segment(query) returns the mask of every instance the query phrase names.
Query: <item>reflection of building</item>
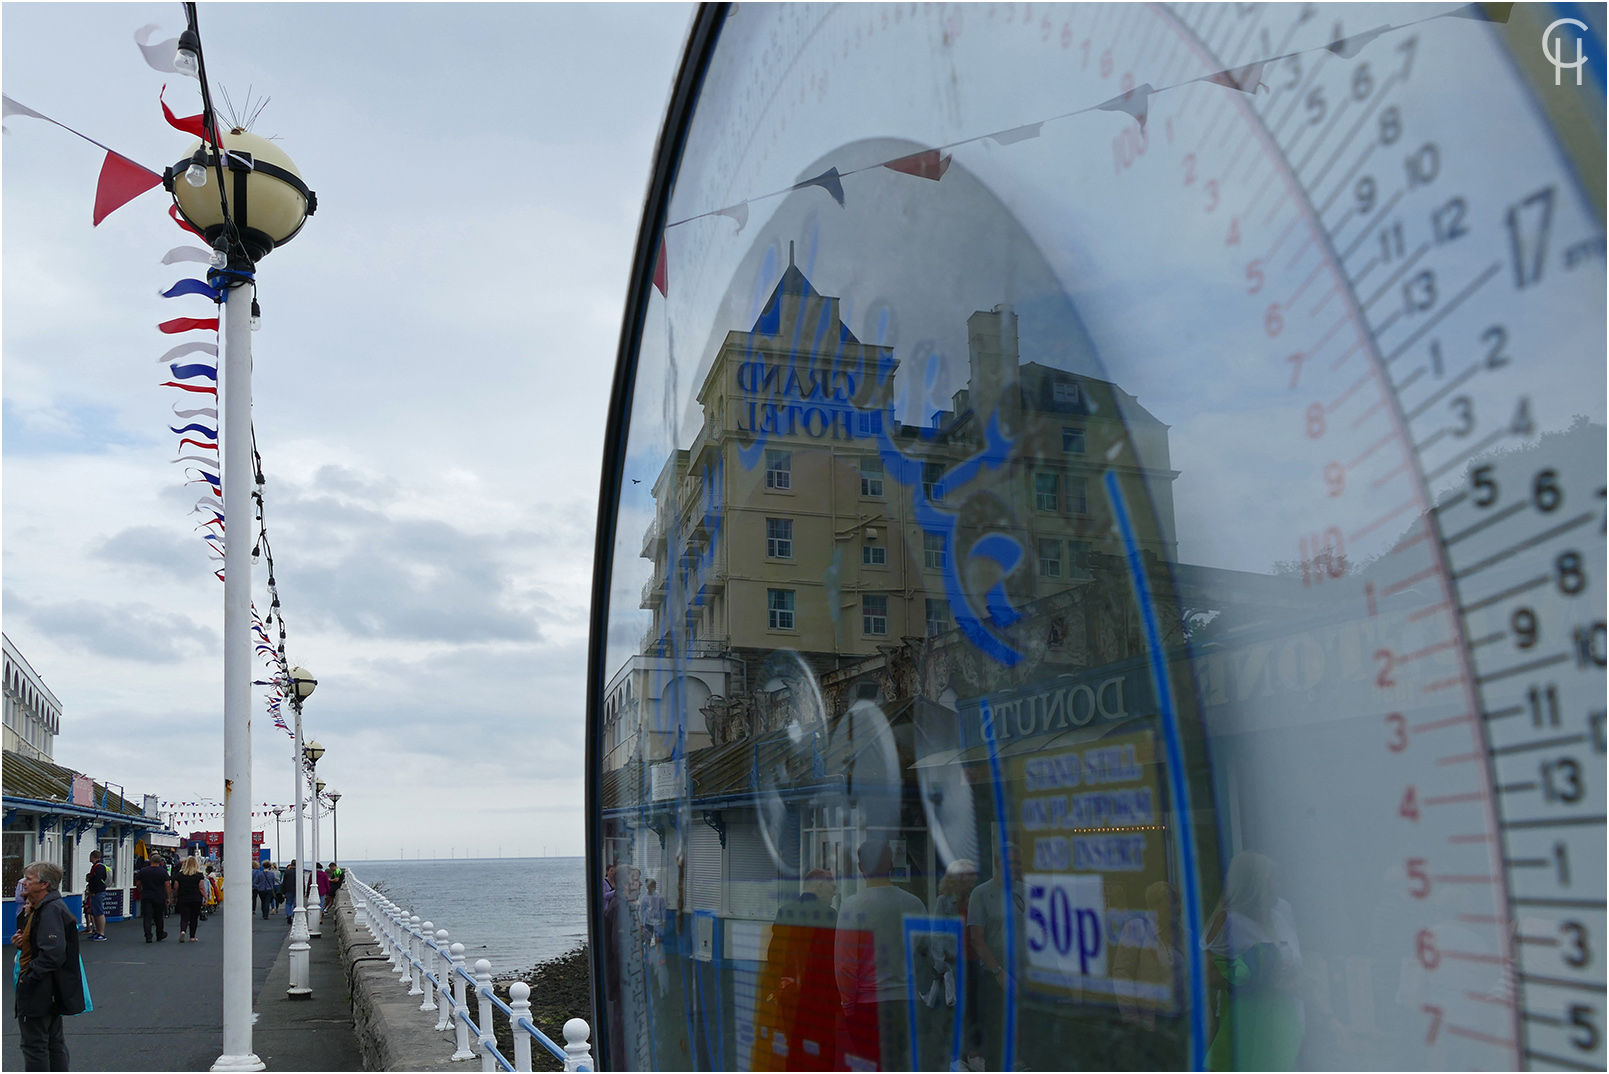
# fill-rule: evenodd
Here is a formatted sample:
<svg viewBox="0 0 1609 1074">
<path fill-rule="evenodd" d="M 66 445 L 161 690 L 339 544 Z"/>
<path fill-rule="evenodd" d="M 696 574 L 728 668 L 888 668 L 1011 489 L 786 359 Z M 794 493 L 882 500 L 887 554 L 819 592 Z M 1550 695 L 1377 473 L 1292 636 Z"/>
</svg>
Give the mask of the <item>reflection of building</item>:
<svg viewBox="0 0 1609 1074">
<path fill-rule="evenodd" d="M 47 760 L 53 757 L 55 737 L 60 731 L 61 704 L 7 636 L 3 640 L 4 674 L 4 750 Z"/>
</svg>

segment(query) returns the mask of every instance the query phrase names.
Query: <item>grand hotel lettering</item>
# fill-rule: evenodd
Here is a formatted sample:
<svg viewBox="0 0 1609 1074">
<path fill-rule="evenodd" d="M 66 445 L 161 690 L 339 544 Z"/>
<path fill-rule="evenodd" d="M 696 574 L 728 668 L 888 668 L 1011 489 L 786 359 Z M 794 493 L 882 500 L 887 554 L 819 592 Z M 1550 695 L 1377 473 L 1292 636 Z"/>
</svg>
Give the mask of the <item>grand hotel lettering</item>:
<svg viewBox="0 0 1609 1074">
<path fill-rule="evenodd" d="M 745 360 L 736 369 L 736 386 L 739 392 L 750 397 L 738 412 L 737 432 L 761 436 L 805 436 L 847 441 L 873 435 L 878 427 L 879 413 L 861 410 L 854 405 L 857 383 L 855 375 L 841 368 L 821 368 Z"/>
</svg>

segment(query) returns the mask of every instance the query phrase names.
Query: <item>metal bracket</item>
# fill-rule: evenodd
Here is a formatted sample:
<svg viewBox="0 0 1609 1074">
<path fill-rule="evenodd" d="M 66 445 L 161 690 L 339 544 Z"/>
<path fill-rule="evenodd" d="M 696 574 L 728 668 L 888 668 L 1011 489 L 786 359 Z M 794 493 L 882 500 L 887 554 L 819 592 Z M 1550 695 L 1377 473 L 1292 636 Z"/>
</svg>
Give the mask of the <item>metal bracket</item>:
<svg viewBox="0 0 1609 1074">
<path fill-rule="evenodd" d="M 704 822 L 718 834 L 720 845 L 724 850 L 727 845 L 727 834 L 724 819 L 720 811 L 716 810 L 705 810 L 702 814 Z"/>
</svg>

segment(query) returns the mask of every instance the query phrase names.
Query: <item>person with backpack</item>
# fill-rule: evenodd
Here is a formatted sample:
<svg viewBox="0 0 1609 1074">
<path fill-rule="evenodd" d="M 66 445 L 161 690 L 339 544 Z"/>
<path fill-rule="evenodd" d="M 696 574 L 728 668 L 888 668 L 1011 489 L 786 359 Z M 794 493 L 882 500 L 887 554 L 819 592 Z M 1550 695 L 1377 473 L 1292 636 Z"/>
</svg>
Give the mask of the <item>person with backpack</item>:
<svg viewBox="0 0 1609 1074">
<path fill-rule="evenodd" d="M 253 900 L 260 905 L 262 919 L 267 920 L 275 903 L 275 885 L 273 876 L 267 863 L 259 863 L 253 874 Z"/>
<path fill-rule="evenodd" d="M 55 863 L 40 861 L 28 865 L 24 871 L 25 907 L 10 943 L 19 951 L 14 1010 L 19 1029 L 19 1041 L 26 1071 L 68 1071 L 70 1062 L 61 1018 L 90 1010 L 80 957 L 78 921 L 62 899 L 59 889 L 63 871 Z"/>
</svg>

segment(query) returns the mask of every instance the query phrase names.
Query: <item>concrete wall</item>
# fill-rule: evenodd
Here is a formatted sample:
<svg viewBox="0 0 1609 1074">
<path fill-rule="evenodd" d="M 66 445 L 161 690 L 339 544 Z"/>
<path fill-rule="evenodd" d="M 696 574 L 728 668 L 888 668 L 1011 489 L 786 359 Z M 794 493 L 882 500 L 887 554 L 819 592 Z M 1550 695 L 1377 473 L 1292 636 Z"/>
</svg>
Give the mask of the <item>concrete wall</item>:
<svg viewBox="0 0 1609 1074">
<path fill-rule="evenodd" d="M 453 1064 L 449 1059 L 456 1047 L 453 1031 L 437 1032 L 434 1028 L 440 1012 L 419 1010 L 423 996 L 408 996 L 408 989 L 366 929 L 356 924 L 349 891 L 344 885 L 338 894 L 336 908 L 323 919 L 326 939 L 333 930 L 349 986 L 354 1026 L 367 1071 L 438 1071 L 478 1069 L 479 1062 Z"/>
</svg>

